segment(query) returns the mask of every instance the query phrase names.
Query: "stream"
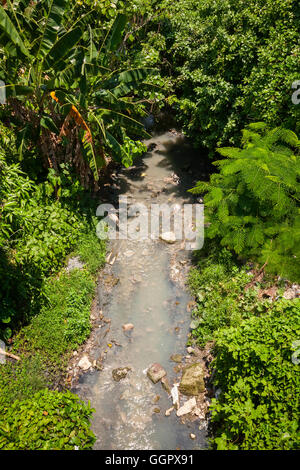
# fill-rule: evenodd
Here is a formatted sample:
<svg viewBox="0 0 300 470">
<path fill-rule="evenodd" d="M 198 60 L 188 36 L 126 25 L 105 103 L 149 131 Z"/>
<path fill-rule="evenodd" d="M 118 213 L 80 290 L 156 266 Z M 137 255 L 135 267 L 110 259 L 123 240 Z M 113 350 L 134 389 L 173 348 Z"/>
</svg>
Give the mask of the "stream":
<svg viewBox="0 0 300 470">
<path fill-rule="evenodd" d="M 177 364 L 169 358 L 173 354 L 187 355 L 186 344 L 191 319 L 189 305 L 192 301 L 185 285 L 192 252 L 185 249 L 185 242 L 180 240 L 170 244 L 163 241 L 146 238 L 138 240 L 114 240 L 109 243 L 109 260 L 99 278 L 97 305 L 94 312 L 103 320 L 93 334 L 93 346 L 89 354 L 92 359 L 102 363 L 101 371 L 94 368 L 81 375 L 74 391 L 85 400 L 89 400 L 95 411 L 92 422 L 92 428 L 97 438 L 94 449 L 133 450 L 175 450 L 202 449 L 206 447 L 207 426 L 199 425 L 199 419 L 183 423 L 174 410 L 168 417 L 164 412 L 172 406 L 172 401 L 159 382 L 154 386 L 145 373 L 150 365 L 157 362 L 166 370 L 170 384 L 179 383 L 181 374 Z M 187 145 L 182 136 L 175 131 L 169 131 L 162 134 L 157 134 L 145 142 L 149 150 L 142 158 L 137 159 L 133 168 L 123 169 L 116 175 L 106 199 L 115 204 L 120 195 L 128 196 L 128 203 L 142 202 L 147 206 L 154 203 L 164 203 L 179 204 L 195 202 L 196 197 L 186 192 L 202 175 L 201 156 Z M 121 367 L 131 368 L 124 379 L 118 381 L 113 380 L 112 371 Z M 121 327 L 125 324 L 133 324 L 133 328 L 127 332 Z M 191 433 L 195 435 L 194 439 L 190 438 Z"/>
</svg>

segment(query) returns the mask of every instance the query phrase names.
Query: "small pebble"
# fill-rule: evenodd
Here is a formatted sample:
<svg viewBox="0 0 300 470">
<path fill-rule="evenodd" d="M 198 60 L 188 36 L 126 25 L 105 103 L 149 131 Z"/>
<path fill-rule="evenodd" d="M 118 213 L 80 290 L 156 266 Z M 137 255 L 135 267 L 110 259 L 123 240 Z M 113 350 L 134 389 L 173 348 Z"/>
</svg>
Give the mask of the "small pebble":
<svg viewBox="0 0 300 470">
<path fill-rule="evenodd" d="M 129 331 L 133 329 L 134 327 L 135 326 L 131 323 L 126 323 L 128 324 L 124 324 L 122 327 L 124 331 Z"/>
</svg>

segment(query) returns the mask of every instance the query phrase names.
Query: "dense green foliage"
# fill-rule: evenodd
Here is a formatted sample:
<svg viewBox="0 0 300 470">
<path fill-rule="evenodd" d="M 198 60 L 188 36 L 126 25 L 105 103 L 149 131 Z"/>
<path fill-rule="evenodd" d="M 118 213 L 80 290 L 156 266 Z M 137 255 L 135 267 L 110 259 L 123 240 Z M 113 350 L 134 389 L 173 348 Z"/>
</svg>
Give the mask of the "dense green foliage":
<svg viewBox="0 0 300 470">
<path fill-rule="evenodd" d="M 248 258 L 253 257 L 262 264 L 267 264 L 267 269 L 293 280 L 300 280 L 299 260 L 300 234 L 299 198 L 300 194 L 299 177 L 300 173 L 299 158 L 299 141 L 295 134 L 282 128 L 276 128 L 269 132 L 264 123 L 256 123 L 249 126 L 243 133 L 243 149 L 229 147 L 218 149 L 219 153 L 225 158 L 214 163 L 219 167 L 220 172 L 212 175 L 209 182 L 199 182 L 192 192 L 197 193 L 207 193 L 204 198 L 207 220 L 211 224 L 206 231 L 207 238 L 219 238 L 221 244 Z"/>
<path fill-rule="evenodd" d="M 268 308 L 269 302 L 258 300 L 256 289 L 245 289 L 251 278 L 248 273 L 246 267 L 239 267 L 233 262 L 231 254 L 224 248 L 218 255 L 214 254 L 204 259 L 201 258 L 198 267 L 191 270 L 189 276 L 189 284 L 191 291 L 195 298 L 197 303 L 197 308 L 192 312 L 193 319 L 191 323 L 192 333 L 192 338 L 190 342 L 196 341 L 199 346 L 203 347 L 209 341 L 214 340 L 215 332 L 224 327 L 236 327 L 241 324 L 243 320 L 257 315 L 261 315 Z"/>
<path fill-rule="evenodd" d="M 298 423 L 299 387 L 300 383 L 299 366 L 295 352 L 297 348 L 299 335 L 300 308 L 299 299 L 286 300 L 282 297 L 284 282 L 279 285 L 276 300 L 273 302 L 258 295 L 259 291 L 273 284 L 272 278 L 262 284 L 255 282 L 251 289 L 246 287 L 252 280 L 243 266 L 238 266 L 226 249 L 219 251 L 210 249 L 210 254 L 207 258 L 199 253 L 198 266 L 191 271 L 189 282 L 191 290 L 195 297 L 197 306 L 193 313 L 192 336 L 189 342 L 204 346 L 208 341 L 212 341 L 215 359 L 211 364 L 214 388 L 219 392 L 217 398 L 213 398 L 211 403 L 213 436 L 211 440 L 211 447 L 219 449 L 296 449 L 299 445 Z"/>
<path fill-rule="evenodd" d="M 61 175 L 57 174 L 54 170 L 50 170 L 46 181 L 37 184 L 21 171 L 19 163 L 7 163 L 16 156 L 15 141 L 13 134 L 2 126 L 2 140 L 6 142 L 6 156 L 0 142 L 0 168 L 1 182 L 0 195 L 2 203 L 0 210 L 1 217 L 0 222 L 0 276 L 1 280 L 0 295 L 1 302 L 0 327 L 3 336 L 7 338 L 11 333 L 12 329 L 38 311 L 45 295 L 42 287 L 43 279 L 63 266 L 66 256 L 82 241 L 81 253 L 84 257 L 90 256 L 91 261 L 94 265 L 91 270 L 93 274 L 103 260 L 103 245 L 97 238 L 95 234 L 95 222 L 93 218 L 94 207 L 91 203 L 84 205 L 84 191 L 66 166 L 61 165 Z"/>
<path fill-rule="evenodd" d="M 293 81 L 299 79 L 299 3 L 294 1 L 282 2 L 252 0 L 246 3 L 235 0 L 198 2 L 188 0 L 174 4 L 170 9 L 169 23 L 164 30 L 172 55 L 166 55 L 175 70 L 174 88 L 177 95 L 175 101 L 179 119 L 185 131 L 196 145 L 206 146 L 212 154 L 216 147 L 230 143 L 240 146 L 217 149 L 223 158 L 215 163 L 219 171 L 211 176 L 209 182 L 199 182 L 191 192 L 203 195 L 207 220 L 206 237 L 213 239 L 226 249 L 200 263 L 190 274 L 190 285 L 198 306 L 193 313 L 191 342 L 204 346 L 207 341 L 214 342 L 213 383 L 220 395 L 212 401 L 213 447 L 219 449 L 299 449 L 298 418 L 299 365 L 292 358 L 299 331 L 299 300 L 288 301 L 280 298 L 280 288 L 275 303 L 258 298 L 259 283 L 254 283 L 252 289 L 246 289 L 251 280 L 245 267 L 237 266 L 228 255 L 228 249 L 245 259 L 259 262 L 265 269 L 295 281 L 299 281 L 299 140 L 292 130 L 299 134 L 299 108 L 291 100 Z M 250 121 L 265 121 L 254 124 Z"/>
<path fill-rule="evenodd" d="M 60 387 L 65 383 L 68 360 L 73 350 L 88 338 L 90 331 L 90 311 L 95 288 L 94 274 L 104 262 L 104 242 L 99 242 L 94 229 L 93 233 L 83 235 L 82 244 L 79 237 L 79 248 L 75 252 L 85 264 L 84 269 L 69 272 L 62 271 L 59 276 L 42 280 L 40 288 L 43 298 L 38 311 L 27 326 L 24 326 L 14 338 L 13 352 L 21 355 L 21 361 L 15 364 L 8 362 L 0 366 L 0 417 L 4 424 L 0 431 L 0 448 L 11 449 L 31 449 L 48 448 L 71 449 L 76 445 L 80 448 L 90 448 L 94 442 L 93 437 L 89 430 L 88 421 L 91 411 L 71 394 L 58 394 L 47 392 L 44 387 L 55 388 Z M 39 421 L 39 427 L 36 420 L 40 406 L 50 419 Z M 58 406 L 64 410 L 61 417 Z M 26 430 L 20 434 L 20 428 Z M 47 399 L 43 402 L 45 393 Z"/>
<path fill-rule="evenodd" d="M 153 14 L 151 30 L 144 35 L 140 43 L 141 52 L 148 49 L 143 43 L 147 43 L 150 50 L 154 36 L 156 54 L 159 52 L 161 73 L 167 85 L 171 78 L 171 88 L 167 86 L 167 100 L 177 111 L 177 116 L 185 132 L 196 146 L 204 146 L 213 154 L 215 147 L 230 143 L 235 144 L 239 143 L 241 129 L 250 122 L 262 120 L 274 127 L 280 125 L 299 133 L 299 107 L 292 103 L 292 83 L 299 78 L 299 60 L 300 6 L 297 0 L 213 0 L 182 0 L 178 1 L 166 0 L 161 3 L 161 15 Z"/>
<path fill-rule="evenodd" d="M 41 287 L 45 298 L 38 314 L 33 317 L 28 325 L 22 328 L 14 338 L 13 351 L 21 355 L 21 362 L 14 364 L 7 362 L 0 367 L 0 417 L 4 424 L 0 431 L 0 448 L 11 449 L 51 449 L 73 449 L 75 444 L 80 448 L 90 448 L 95 440 L 89 430 L 88 419 L 92 412 L 72 394 L 47 392 L 46 386 L 52 388 L 60 387 L 65 382 L 67 365 L 72 351 L 86 340 L 90 332 L 90 313 L 95 287 L 94 273 L 104 263 L 104 248 L 94 233 L 83 238 L 83 252 L 81 245 L 77 253 L 86 264 L 84 269 L 61 273 L 58 277 L 45 280 Z M 36 420 L 41 408 L 49 417 L 40 421 L 39 427 Z M 19 431 L 25 429 L 24 434 Z M 63 408 L 61 413 L 58 408 Z"/>
<path fill-rule="evenodd" d="M 215 384 L 221 388 L 221 394 L 218 400 L 213 399 L 212 408 L 212 422 L 218 424 L 214 442 L 218 449 L 253 449 L 257 450 L 270 449 L 299 449 L 299 392 L 300 380 L 299 365 L 292 361 L 293 344 L 299 334 L 300 322 L 300 310 L 299 299 L 295 300 L 276 302 L 265 316 L 249 318 L 238 327 L 221 330 L 216 335 L 216 348 L 217 356 L 214 364 L 216 373 L 215 378 Z"/>
<path fill-rule="evenodd" d="M 78 5 L 66 0 L 31 2 L 24 0 L 13 5 L 9 1 L 5 7 L 0 6 L 0 57 L 1 61 L 0 78 L 4 81 L 8 105 L 11 111 L 11 123 L 18 129 L 18 149 L 20 156 L 24 156 L 29 145 L 37 146 L 41 155 L 48 164 L 56 169 L 59 163 L 70 161 L 86 185 L 91 184 L 93 178 L 98 179 L 100 169 L 107 165 L 109 156 L 127 165 L 132 164 L 132 153 L 127 151 L 128 139 L 139 154 L 144 151 L 144 147 L 140 142 L 135 143 L 131 138 L 137 135 L 146 136 L 143 126 L 136 118 L 145 113 L 142 105 L 135 103 L 134 96 L 151 74 L 151 70 L 143 68 L 127 69 L 120 63 L 118 51 L 127 22 L 127 16 L 122 13 L 116 14 L 113 23 L 110 18 L 104 18 L 105 28 L 91 7 L 86 14 L 78 15 Z"/>
<path fill-rule="evenodd" d="M 22 401 L 16 401 L 10 408 L 0 407 L 0 414 L 1 419 L 0 428 L 0 449 L 11 450 L 58 450 L 91 449 L 95 440 L 94 436 L 90 429 L 90 424 L 89 419 L 92 413 L 90 407 L 81 402 L 79 398 L 69 392 L 60 393 L 47 390 L 43 390 L 35 394 L 29 399 Z"/>
<path fill-rule="evenodd" d="M 95 441 L 89 423 L 92 410 L 70 392 L 55 392 L 68 386 L 67 365 L 72 353 L 90 334 L 90 313 L 97 271 L 105 262 L 105 244 L 96 237 L 95 205 L 90 193 L 99 189 L 99 177 L 108 175 L 114 161 L 129 167 L 147 148 L 139 139 L 148 136 L 142 121 L 146 116 L 162 109 L 175 114 L 178 122 L 193 144 L 206 149 L 203 158 L 211 158 L 217 147 L 222 159 L 215 162 L 217 169 L 208 182 L 200 182 L 191 191 L 204 197 L 207 222 L 206 235 L 214 245 L 207 242 L 188 280 L 197 305 L 192 315 L 190 343 L 203 347 L 208 342 L 214 346 L 213 381 L 219 392 L 212 402 L 213 447 L 219 449 L 299 449 L 297 421 L 299 379 L 298 362 L 295 358 L 299 327 L 299 300 L 285 300 L 281 295 L 288 281 L 279 277 L 256 281 L 257 263 L 266 271 L 299 282 L 299 113 L 300 106 L 292 102 L 292 83 L 300 78 L 299 60 L 300 6 L 298 0 L 135 0 L 128 2 L 121 0 L 11 0 L 0 4 L 0 100 L 5 88 L 6 102 L 0 105 L 0 336 L 22 360 L 0 365 L 0 449 L 90 449 Z M 70 271 L 65 268 L 68 255 L 77 256 L 85 267 Z M 260 291 L 276 284 L 276 299 L 264 299 Z"/>
</svg>

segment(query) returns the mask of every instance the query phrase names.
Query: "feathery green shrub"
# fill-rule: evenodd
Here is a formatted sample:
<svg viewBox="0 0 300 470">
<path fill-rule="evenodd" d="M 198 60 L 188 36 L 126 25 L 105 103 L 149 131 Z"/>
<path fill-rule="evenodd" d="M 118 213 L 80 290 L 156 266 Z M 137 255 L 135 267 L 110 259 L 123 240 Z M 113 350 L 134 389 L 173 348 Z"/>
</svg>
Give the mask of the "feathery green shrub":
<svg viewBox="0 0 300 470">
<path fill-rule="evenodd" d="M 195 188 L 190 191 L 196 194 L 207 193 L 204 198 L 207 220 L 210 224 L 206 231 L 206 237 L 219 239 L 222 246 L 226 247 L 247 258 L 253 258 L 263 264 L 267 264 L 267 269 L 293 280 L 299 280 L 300 230 L 299 198 L 300 194 L 299 176 L 300 172 L 299 161 L 299 140 L 293 132 L 282 128 L 269 129 L 263 122 L 249 125 L 243 132 L 242 149 L 229 147 L 217 150 L 225 158 L 214 163 L 221 171 L 212 175 L 209 182 L 198 182 Z"/>
</svg>

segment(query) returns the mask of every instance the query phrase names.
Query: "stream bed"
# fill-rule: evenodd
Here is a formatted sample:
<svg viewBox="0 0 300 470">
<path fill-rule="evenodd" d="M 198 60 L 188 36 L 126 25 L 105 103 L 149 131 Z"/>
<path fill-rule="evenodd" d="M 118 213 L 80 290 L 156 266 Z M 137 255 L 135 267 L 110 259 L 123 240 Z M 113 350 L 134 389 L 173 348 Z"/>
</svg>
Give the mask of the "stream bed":
<svg viewBox="0 0 300 470">
<path fill-rule="evenodd" d="M 92 428 L 97 438 L 94 449 L 133 450 L 175 450 L 202 449 L 206 447 L 207 427 L 200 424 L 198 419 L 183 423 L 174 410 L 168 417 L 164 412 L 172 406 L 172 401 L 160 382 L 154 385 L 145 374 L 149 366 L 157 362 L 165 369 L 171 386 L 180 380 L 180 371 L 177 364 L 169 358 L 175 353 L 187 357 L 186 345 L 191 317 L 189 304 L 193 303 L 185 285 L 192 252 L 185 249 L 185 242 L 181 240 L 172 243 L 147 238 L 138 240 L 114 240 L 109 243 L 108 262 L 99 277 L 98 294 L 94 315 L 102 320 L 93 333 L 93 339 L 89 354 L 90 359 L 102 364 L 99 371 L 95 367 L 81 375 L 73 391 L 86 401 L 89 400 L 95 411 L 92 422 Z M 155 136 L 145 142 L 149 150 L 146 155 L 136 161 L 134 167 L 123 169 L 116 175 L 107 200 L 115 204 L 120 195 L 127 196 L 129 203 L 141 202 L 147 206 L 154 203 L 180 204 L 195 202 L 196 198 L 186 191 L 202 176 L 201 159 L 185 142 L 182 136 L 174 130 Z M 126 377 L 119 381 L 113 379 L 113 369 L 129 367 Z M 132 328 L 124 332 L 123 324 L 132 324 Z M 200 163 L 195 169 L 195 161 Z"/>
</svg>

